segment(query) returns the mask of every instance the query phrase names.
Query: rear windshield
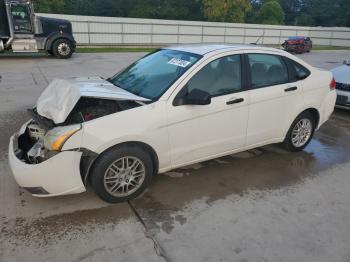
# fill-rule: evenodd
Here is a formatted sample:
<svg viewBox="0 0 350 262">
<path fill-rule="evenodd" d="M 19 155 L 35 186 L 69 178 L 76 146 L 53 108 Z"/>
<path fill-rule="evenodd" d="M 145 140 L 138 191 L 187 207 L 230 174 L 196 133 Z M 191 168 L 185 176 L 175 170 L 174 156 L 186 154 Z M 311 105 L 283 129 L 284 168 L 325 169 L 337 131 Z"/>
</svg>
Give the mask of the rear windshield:
<svg viewBox="0 0 350 262">
<path fill-rule="evenodd" d="M 111 83 L 136 95 L 150 99 L 153 101 L 157 100 L 169 87 L 193 65 L 203 56 L 195 54 L 173 50 L 163 49 L 152 53 L 139 60 L 115 76 L 109 79 Z"/>
</svg>

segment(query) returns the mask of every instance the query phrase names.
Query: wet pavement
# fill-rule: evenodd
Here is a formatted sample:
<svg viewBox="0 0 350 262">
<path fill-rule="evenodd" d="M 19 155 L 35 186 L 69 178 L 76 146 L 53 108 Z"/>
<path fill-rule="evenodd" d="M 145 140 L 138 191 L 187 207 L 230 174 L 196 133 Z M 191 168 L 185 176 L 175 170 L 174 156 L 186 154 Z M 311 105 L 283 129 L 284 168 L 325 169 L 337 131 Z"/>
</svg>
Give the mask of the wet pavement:
<svg viewBox="0 0 350 262">
<path fill-rule="evenodd" d="M 297 153 L 286 152 L 276 144 L 220 158 L 179 169 L 157 176 L 143 196 L 128 203 L 109 205 L 97 198 L 91 189 L 83 194 L 45 199 L 35 198 L 18 187 L 12 177 L 7 162 L 7 148 L 9 137 L 28 117 L 25 110 L 33 104 L 40 93 L 54 77 L 99 75 L 108 77 L 142 55 L 142 53 L 121 53 L 117 54 L 79 54 L 70 60 L 58 60 L 43 57 L 33 58 L 0 58 L 0 262 L 15 261 L 244 261 L 335 261 L 350 262 L 350 111 L 336 110 L 331 119 L 318 131 L 310 144 L 304 151 Z M 337 51 L 333 52 L 313 52 L 299 56 L 314 65 L 329 69 L 338 65 L 350 52 Z"/>
</svg>

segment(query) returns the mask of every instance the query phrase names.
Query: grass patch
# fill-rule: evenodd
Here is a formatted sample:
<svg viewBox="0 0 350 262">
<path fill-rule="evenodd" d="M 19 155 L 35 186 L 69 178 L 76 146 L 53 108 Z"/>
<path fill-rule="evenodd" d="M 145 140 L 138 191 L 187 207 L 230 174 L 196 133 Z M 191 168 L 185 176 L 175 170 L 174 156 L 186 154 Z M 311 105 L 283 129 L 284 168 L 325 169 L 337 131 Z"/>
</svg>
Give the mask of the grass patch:
<svg viewBox="0 0 350 262">
<path fill-rule="evenodd" d="M 157 49 L 155 48 L 148 48 L 138 47 L 134 48 L 120 47 L 104 47 L 98 48 L 100 47 L 92 48 L 88 48 L 90 47 L 84 48 L 80 48 L 82 47 L 76 49 L 77 54 L 78 53 L 103 53 L 122 52 L 151 52 Z"/>
</svg>

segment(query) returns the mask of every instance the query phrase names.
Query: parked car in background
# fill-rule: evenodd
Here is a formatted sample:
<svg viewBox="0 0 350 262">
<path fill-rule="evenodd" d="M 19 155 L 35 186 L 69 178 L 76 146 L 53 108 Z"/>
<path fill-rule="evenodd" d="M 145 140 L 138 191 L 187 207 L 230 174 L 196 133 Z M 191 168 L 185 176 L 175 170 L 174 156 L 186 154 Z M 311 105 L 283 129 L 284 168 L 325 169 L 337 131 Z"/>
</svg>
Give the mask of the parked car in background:
<svg viewBox="0 0 350 262">
<path fill-rule="evenodd" d="M 335 83 L 331 72 L 315 68 L 283 50 L 249 45 L 183 45 L 161 49 L 149 54 L 109 79 L 96 78 L 77 78 L 62 80 L 55 79 L 40 96 L 35 107 L 31 111 L 32 118 L 10 139 L 9 152 L 10 167 L 18 184 L 36 196 L 47 197 L 85 192 L 88 181 L 101 198 L 109 202 L 118 202 L 130 200 L 141 194 L 149 185 L 154 175 L 187 165 L 274 143 L 282 143 L 288 151 L 299 151 L 305 148 L 312 138 L 315 130 L 328 120 L 334 109 L 336 98 Z"/>
<path fill-rule="evenodd" d="M 310 38 L 311 37 L 295 36 L 293 37 L 289 37 L 282 45 L 285 51 L 290 52 L 299 53 L 310 52 L 310 51 L 312 48 L 312 42 Z"/>
<path fill-rule="evenodd" d="M 338 67 L 331 70 L 335 79 L 336 83 L 337 98 L 336 103 L 336 107 L 348 109 L 350 109 L 350 59 L 345 61 L 343 65 Z"/>
</svg>

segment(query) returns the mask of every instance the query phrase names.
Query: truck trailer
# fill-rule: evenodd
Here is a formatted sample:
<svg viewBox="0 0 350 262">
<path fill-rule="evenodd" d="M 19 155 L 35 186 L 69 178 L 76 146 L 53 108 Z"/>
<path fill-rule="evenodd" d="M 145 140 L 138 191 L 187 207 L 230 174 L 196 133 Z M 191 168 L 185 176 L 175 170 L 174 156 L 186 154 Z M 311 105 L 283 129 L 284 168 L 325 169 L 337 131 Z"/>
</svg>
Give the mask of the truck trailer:
<svg viewBox="0 0 350 262">
<path fill-rule="evenodd" d="M 6 50 L 11 50 L 15 53 L 32 53 L 40 51 L 44 51 L 58 58 L 70 58 L 74 52 L 76 47 L 76 42 L 72 33 L 72 24 L 67 20 L 38 16 L 34 12 L 33 5 L 27 0 L 0 0 L 0 53 Z"/>
</svg>

